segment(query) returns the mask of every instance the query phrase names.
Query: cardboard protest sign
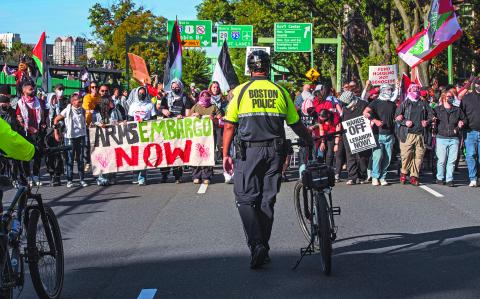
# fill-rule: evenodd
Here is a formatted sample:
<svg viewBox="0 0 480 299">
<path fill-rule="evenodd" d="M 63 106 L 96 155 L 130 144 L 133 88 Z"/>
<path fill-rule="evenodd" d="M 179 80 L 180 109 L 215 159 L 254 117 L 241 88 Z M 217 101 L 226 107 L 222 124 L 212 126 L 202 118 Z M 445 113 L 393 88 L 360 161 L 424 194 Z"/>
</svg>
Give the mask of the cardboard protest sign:
<svg viewBox="0 0 480 299">
<path fill-rule="evenodd" d="M 134 78 L 139 82 L 141 82 L 151 84 L 151 79 L 144 59 L 141 57 L 131 53 L 128 53 L 128 57 L 133 73 L 133 78 Z"/>
<path fill-rule="evenodd" d="M 189 117 L 182 119 L 163 119 L 141 122 L 130 122 L 123 124 L 108 126 L 104 128 L 97 127 L 89 130 L 90 138 L 91 157 L 94 175 L 119 172 L 187 165 L 192 166 L 214 166 L 214 150 L 213 123 L 210 118 Z"/>
<path fill-rule="evenodd" d="M 369 66 L 369 79 L 372 85 L 377 86 L 384 84 L 396 85 L 395 84 L 398 77 L 397 66 L 398 65 L 386 65 L 384 66 Z"/>
<path fill-rule="evenodd" d="M 346 121 L 342 122 L 343 127 L 346 132 L 346 137 L 352 154 L 362 152 L 377 146 L 376 141 L 371 128 L 369 120 L 363 116 L 362 116 Z"/>
</svg>

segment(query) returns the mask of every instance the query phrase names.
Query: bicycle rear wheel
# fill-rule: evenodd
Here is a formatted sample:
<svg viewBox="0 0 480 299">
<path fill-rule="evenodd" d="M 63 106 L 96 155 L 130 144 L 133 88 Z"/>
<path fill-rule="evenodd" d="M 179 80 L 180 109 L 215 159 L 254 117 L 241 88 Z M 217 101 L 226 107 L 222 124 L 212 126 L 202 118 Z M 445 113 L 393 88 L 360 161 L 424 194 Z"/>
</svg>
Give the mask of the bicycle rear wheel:
<svg viewBox="0 0 480 299">
<path fill-rule="evenodd" d="M 305 237 L 307 241 L 311 240 L 311 218 L 312 213 L 311 208 L 308 207 L 309 203 L 309 199 L 305 202 L 303 195 L 304 190 L 303 188 L 303 184 L 301 180 L 298 180 L 294 188 L 294 207 L 301 230 Z"/>
<path fill-rule="evenodd" d="M 317 235 L 316 242 L 317 240 L 319 246 L 322 263 L 322 270 L 327 277 L 331 273 L 332 261 L 332 250 L 331 231 L 331 227 L 329 215 L 328 208 L 327 200 L 324 193 L 318 192 L 315 199 L 317 223 L 318 223 L 318 227 L 316 231 Z"/>
<path fill-rule="evenodd" d="M 52 255 L 46 235 L 45 229 L 41 219 L 41 214 L 39 209 L 32 209 L 28 225 L 27 236 L 27 241 L 29 260 L 29 267 L 33 285 L 39 297 L 43 299 L 54 299 L 59 298 L 63 286 L 64 274 L 64 257 L 62 239 L 60 229 L 55 214 L 51 208 L 45 207 L 46 216 L 52 233 L 53 241 L 55 248 L 55 255 Z"/>
</svg>

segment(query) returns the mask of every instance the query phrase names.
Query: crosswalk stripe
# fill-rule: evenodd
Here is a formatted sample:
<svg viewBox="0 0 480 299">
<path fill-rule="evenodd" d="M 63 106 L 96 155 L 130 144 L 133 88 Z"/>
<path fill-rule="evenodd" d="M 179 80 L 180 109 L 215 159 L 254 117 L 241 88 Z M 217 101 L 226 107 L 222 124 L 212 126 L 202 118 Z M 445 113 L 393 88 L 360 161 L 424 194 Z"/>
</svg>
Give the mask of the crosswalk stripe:
<svg viewBox="0 0 480 299">
<path fill-rule="evenodd" d="M 207 190 L 208 186 L 207 184 L 201 184 L 199 189 L 197 193 L 198 194 L 205 194 Z"/>
<path fill-rule="evenodd" d="M 442 198 L 445 196 L 436 191 L 431 188 L 424 185 L 422 185 L 419 187 L 433 195 L 434 196 L 438 198 Z"/>
<path fill-rule="evenodd" d="M 157 289 L 142 289 L 142 290 L 137 298 L 138 299 L 153 299 L 157 291 Z"/>
</svg>

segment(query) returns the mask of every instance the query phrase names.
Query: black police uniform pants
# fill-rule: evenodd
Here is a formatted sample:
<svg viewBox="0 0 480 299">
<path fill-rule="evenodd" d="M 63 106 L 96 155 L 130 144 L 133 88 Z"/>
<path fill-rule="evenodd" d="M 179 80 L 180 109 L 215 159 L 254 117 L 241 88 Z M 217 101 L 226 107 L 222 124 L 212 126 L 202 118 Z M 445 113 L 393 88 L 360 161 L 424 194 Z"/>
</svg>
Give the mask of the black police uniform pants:
<svg viewBox="0 0 480 299">
<path fill-rule="evenodd" d="M 252 147 L 246 149 L 246 156 L 245 160 L 238 159 L 235 161 L 234 176 L 234 192 L 237 205 L 247 238 L 247 242 L 251 249 L 260 244 L 265 245 L 269 250 L 269 243 L 274 217 L 274 207 L 276 200 L 276 195 L 280 190 L 282 166 L 285 160 L 285 155 L 276 152 L 273 147 Z"/>
</svg>

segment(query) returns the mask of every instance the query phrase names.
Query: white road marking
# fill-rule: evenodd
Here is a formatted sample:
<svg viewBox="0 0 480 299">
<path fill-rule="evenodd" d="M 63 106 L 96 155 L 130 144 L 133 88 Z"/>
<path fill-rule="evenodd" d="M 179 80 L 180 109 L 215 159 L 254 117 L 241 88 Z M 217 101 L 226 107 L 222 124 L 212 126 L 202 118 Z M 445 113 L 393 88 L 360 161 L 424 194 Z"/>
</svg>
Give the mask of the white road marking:
<svg viewBox="0 0 480 299">
<path fill-rule="evenodd" d="M 442 198 L 445 196 L 436 191 L 424 185 L 422 185 L 419 187 L 433 195 L 434 196 L 438 198 Z"/>
<path fill-rule="evenodd" d="M 205 194 L 207 190 L 208 186 L 207 184 L 203 184 L 203 182 L 200 186 L 199 190 L 198 190 L 197 194 Z"/>
<path fill-rule="evenodd" d="M 138 299 L 153 299 L 157 291 L 157 289 L 142 289 L 142 290 L 137 298 Z"/>
</svg>

